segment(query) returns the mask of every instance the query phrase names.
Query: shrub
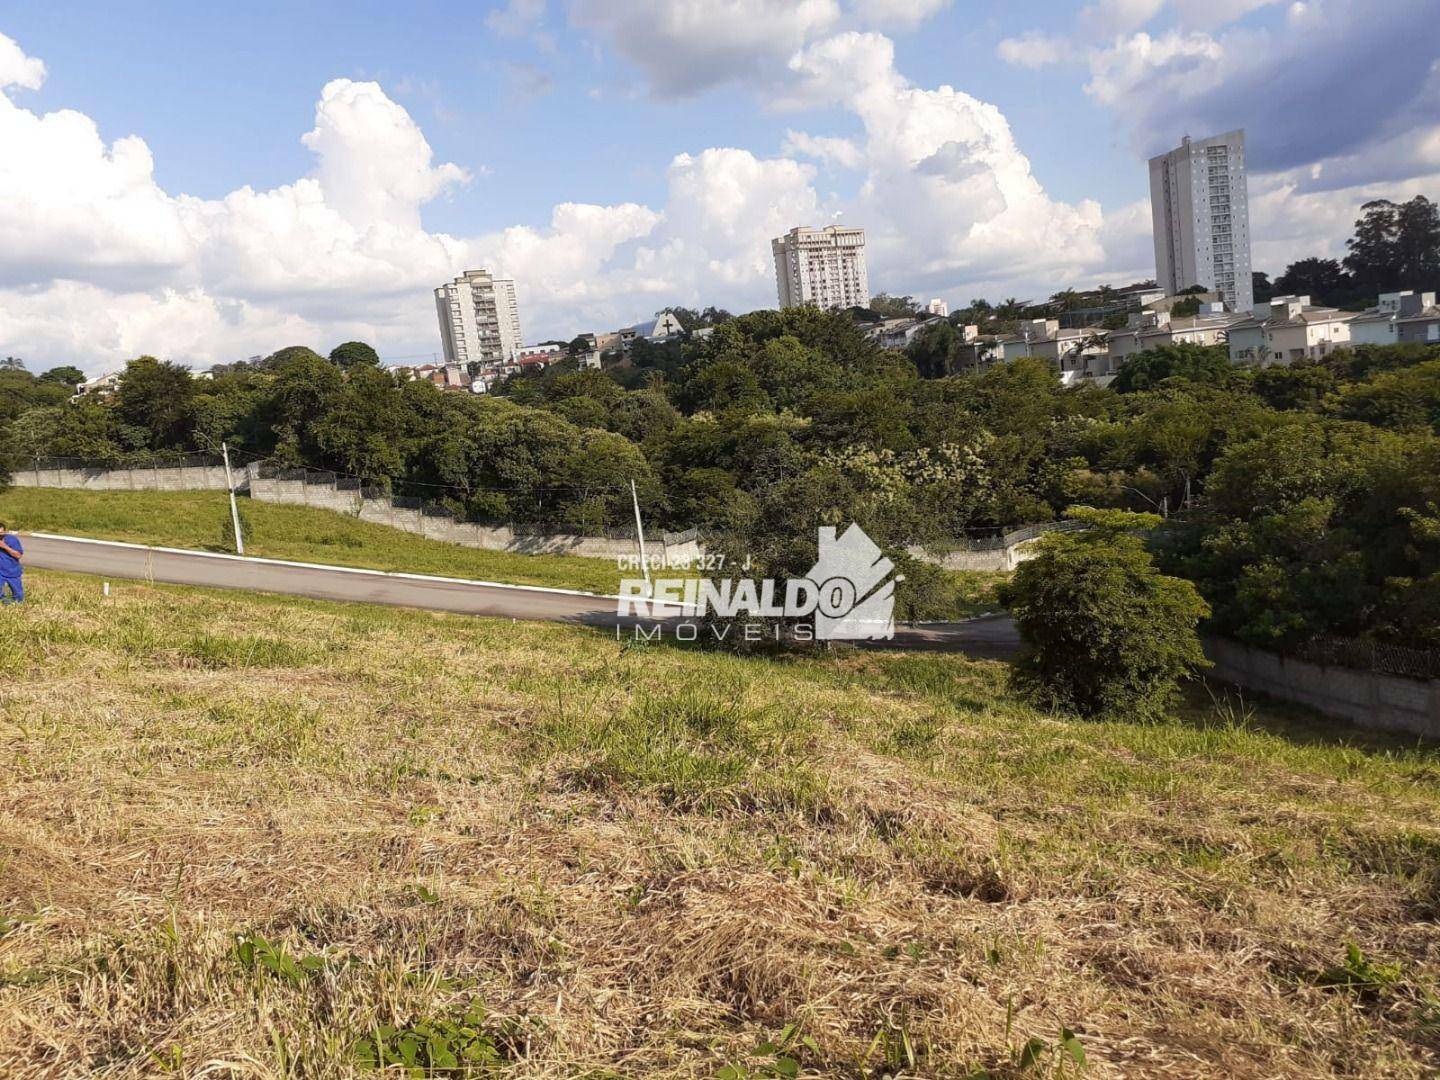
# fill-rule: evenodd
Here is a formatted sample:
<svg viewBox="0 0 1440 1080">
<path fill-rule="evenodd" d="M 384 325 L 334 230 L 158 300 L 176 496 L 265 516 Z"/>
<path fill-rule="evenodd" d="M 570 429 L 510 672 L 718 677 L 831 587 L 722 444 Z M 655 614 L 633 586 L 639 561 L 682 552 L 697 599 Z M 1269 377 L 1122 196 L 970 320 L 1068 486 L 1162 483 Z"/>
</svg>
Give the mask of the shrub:
<svg viewBox="0 0 1440 1080">
<path fill-rule="evenodd" d="M 1208 607 L 1190 582 L 1159 573 L 1137 530 L 1160 524 L 1154 515 L 1080 509 L 1071 513 L 1091 525 L 1087 530 L 1049 535 L 1037 542 L 1037 556 L 1023 563 L 1000 595 L 1017 620 L 1024 648 L 1012 675 L 1012 684 L 1022 695 L 1041 707 L 1071 711 L 1081 715 L 1159 719 L 1174 700 L 1179 681 L 1207 666 L 1196 631 L 1197 622 L 1208 615 Z"/>
</svg>

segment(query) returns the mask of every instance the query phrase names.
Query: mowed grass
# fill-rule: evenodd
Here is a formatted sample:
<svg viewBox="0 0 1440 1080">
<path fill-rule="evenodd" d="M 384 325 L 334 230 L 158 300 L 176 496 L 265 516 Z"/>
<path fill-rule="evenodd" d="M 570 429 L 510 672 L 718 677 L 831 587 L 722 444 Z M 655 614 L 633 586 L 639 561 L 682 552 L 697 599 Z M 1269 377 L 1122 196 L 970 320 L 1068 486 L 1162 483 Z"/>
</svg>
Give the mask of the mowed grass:
<svg viewBox="0 0 1440 1080">
<path fill-rule="evenodd" d="M 434 540 L 323 509 L 272 504 L 240 498 L 239 505 L 247 555 L 279 559 L 573 589 L 614 595 L 621 575 L 613 560 L 557 555 L 534 555 L 480 550 Z M 145 544 L 234 553 L 228 497 L 222 492 L 97 492 L 43 488 L 12 488 L 0 494 L 0 517 L 17 532 L 48 532 Z"/>
<path fill-rule="evenodd" d="M 1035 713 L 1006 696 L 1003 665 L 929 654 L 858 653 L 747 659 L 660 646 L 627 646 L 594 631 L 124 582 L 103 598 L 97 579 L 32 571 L 32 602 L 0 614 L 0 1076 L 352 1076 L 378 1057 L 430 1069 L 523 1076 L 776 1076 L 973 1076 L 1076 1076 L 1123 1077 L 1423 1077 L 1440 1068 L 1440 752 L 1291 714 L 1196 696 L 1168 725 L 1094 724 Z"/>
</svg>

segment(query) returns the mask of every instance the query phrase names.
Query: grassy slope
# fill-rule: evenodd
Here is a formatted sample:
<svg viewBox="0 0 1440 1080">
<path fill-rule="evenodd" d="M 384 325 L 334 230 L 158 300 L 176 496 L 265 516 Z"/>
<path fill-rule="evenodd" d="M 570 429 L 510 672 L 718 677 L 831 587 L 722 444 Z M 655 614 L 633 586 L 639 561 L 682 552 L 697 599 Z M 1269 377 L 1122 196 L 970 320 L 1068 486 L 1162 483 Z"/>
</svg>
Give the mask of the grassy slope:
<svg viewBox="0 0 1440 1080">
<path fill-rule="evenodd" d="M 632 647 L 586 630 L 126 583 L 106 601 L 93 578 L 34 572 L 33 603 L 0 616 L 0 1075 L 193 1073 L 208 1062 L 255 1062 L 246 1075 L 346 1076 L 355 1066 L 353 1039 L 378 1024 L 459 1017 L 477 999 L 491 1010 L 483 1027 L 518 1075 L 713 1075 L 792 1021 L 814 1041 L 796 1052 L 808 1075 L 858 1075 L 912 1049 L 920 1075 L 1009 1074 L 1023 1041 L 1075 1028 L 1095 1076 L 1421 1076 L 1440 1066 L 1434 986 L 1440 971 L 1440 753 L 1268 711 L 1241 718 L 1196 701 L 1171 725 L 1091 724 L 1038 715 L 1007 698 L 1000 664 L 879 653 L 768 660 Z M 1320 985 L 1352 941 L 1370 962 L 1399 964 L 1394 982 L 1354 965 L 1374 987 Z M 257 933 L 315 970 L 237 959 L 233 935 Z M 1052 1046 L 1033 1075 L 1062 1075 Z"/>
<path fill-rule="evenodd" d="M 613 594 L 621 577 L 613 561 L 570 556 L 534 555 L 486 551 L 435 541 L 326 510 L 271 504 L 245 499 L 240 502 L 247 555 L 574 589 Z M 13 488 L 0 494 L 0 516 L 19 531 L 51 532 L 156 545 L 233 552 L 228 499 L 220 492 L 91 492 L 38 488 Z"/>
</svg>

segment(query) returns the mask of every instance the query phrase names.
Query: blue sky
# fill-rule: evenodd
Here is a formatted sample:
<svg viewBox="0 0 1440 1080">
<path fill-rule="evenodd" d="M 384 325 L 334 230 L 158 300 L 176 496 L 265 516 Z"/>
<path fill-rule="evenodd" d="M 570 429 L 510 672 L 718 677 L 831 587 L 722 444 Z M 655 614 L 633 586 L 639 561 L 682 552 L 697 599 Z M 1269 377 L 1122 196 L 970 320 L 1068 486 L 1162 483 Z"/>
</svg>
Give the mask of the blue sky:
<svg viewBox="0 0 1440 1080">
<path fill-rule="evenodd" d="M 1339 254 L 1360 201 L 1373 195 L 1440 194 L 1440 88 L 1435 27 L 1440 0 L 1391 0 L 1380 13 L 1348 0 L 1095 0 L 1088 4 L 856 0 L 511 0 L 463 9 L 441 4 L 20 3 L 0 11 L 0 130 L 28 162 L 0 172 L 0 234 L 20 256 L 0 277 L 0 351 L 103 368 L 145 350 L 200 364 L 286 345 L 295 334 L 319 346 L 354 333 L 405 356 L 435 347 L 427 289 L 473 264 L 516 276 L 528 338 L 634 322 L 665 303 L 720 304 L 741 310 L 774 302 L 766 239 L 789 225 L 842 219 L 870 230 L 872 288 L 963 301 L 974 295 L 1046 295 L 1065 286 L 1151 275 L 1146 157 L 1192 133 L 1248 128 L 1256 266 L 1274 273 L 1300 254 Z"/>
<path fill-rule="evenodd" d="M 425 211 L 427 226 L 463 233 L 545 218 L 553 204 L 567 200 L 652 202 L 663 197 L 665 167 L 676 152 L 732 145 L 776 154 L 794 116 L 769 113 L 731 86 L 678 100 L 656 100 L 633 70 L 591 35 L 572 31 L 558 18 L 553 52 L 525 38 L 505 38 L 484 27 L 485 4 L 476 5 L 470 33 L 444 33 L 457 8 L 451 3 L 394 3 L 201 5 L 133 2 L 24 4 L 0 17 L 0 28 L 46 62 L 51 76 L 25 103 L 46 109 L 75 108 L 94 118 L 107 134 L 142 134 L 156 155 L 156 179 L 165 189 L 214 199 L 243 184 L 271 188 L 304 173 L 312 163 L 298 136 L 309 127 L 317 90 L 335 76 L 377 81 L 416 117 L 439 158 L 493 173 Z M 898 65 L 921 85 L 951 83 L 997 105 L 1006 114 L 1042 183 L 1066 200 L 1131 201 L 1146 194 L 1145 167 L 1103 109 L 1093 104 L 1063 71 L 1018 69 L 999 60 L 995 45 L 1022 26 L 1063 26 L 1053 3 L 1010 4 L 1003 19 L 991 5 L 957 5 L 896 39 Z M 553 84 L 541 93 L 525 89 L 523 65 L 537 70 Z M 832 127 L 844 133 L 857 127 L 836 110 Z"/>
</svg>

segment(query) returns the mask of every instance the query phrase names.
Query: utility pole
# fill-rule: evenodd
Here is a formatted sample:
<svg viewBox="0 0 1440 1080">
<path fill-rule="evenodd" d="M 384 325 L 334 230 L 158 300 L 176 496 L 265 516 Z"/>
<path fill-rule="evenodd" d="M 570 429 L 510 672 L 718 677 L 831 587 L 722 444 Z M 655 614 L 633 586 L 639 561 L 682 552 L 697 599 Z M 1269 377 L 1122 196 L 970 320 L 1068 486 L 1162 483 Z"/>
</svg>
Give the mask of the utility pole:
<svg viewBox="0 0 1440 1080">
<path fill-rule="evenodd" d="M 237 554 L 244 555 L 243 540 L 234 489 L 227 443 L 222 442 L 222 450 L 233 529 Z"/>
<path fill-rule="evenodd" d="M 647 589 L 647 595 L 650 591 L 651 585 L 646 556 L 643 529 L 635 482 L 632 478 L 630 482 L 636 527 L 642 573 Z"/>
</svg>

